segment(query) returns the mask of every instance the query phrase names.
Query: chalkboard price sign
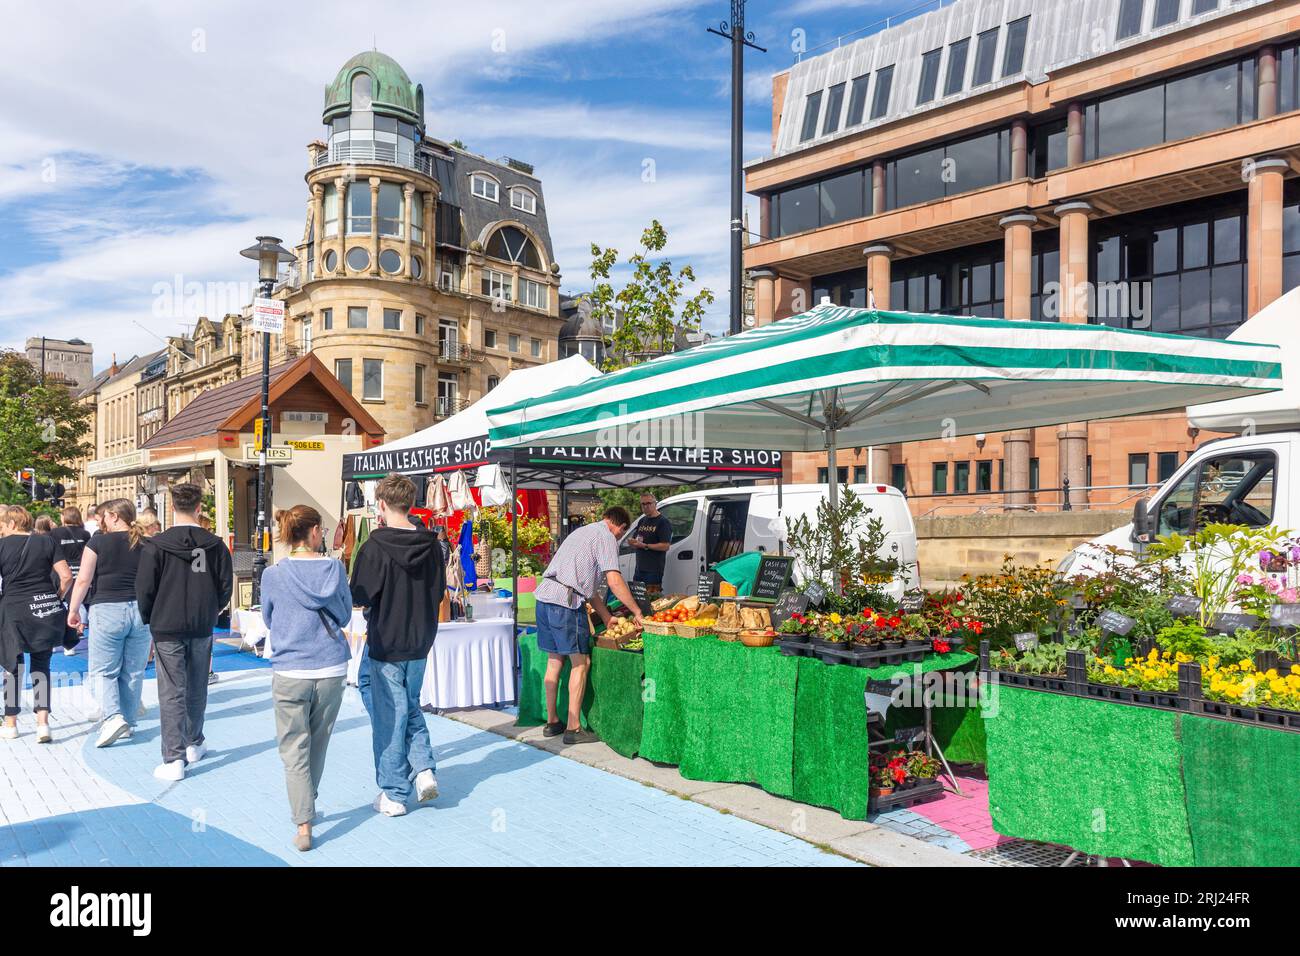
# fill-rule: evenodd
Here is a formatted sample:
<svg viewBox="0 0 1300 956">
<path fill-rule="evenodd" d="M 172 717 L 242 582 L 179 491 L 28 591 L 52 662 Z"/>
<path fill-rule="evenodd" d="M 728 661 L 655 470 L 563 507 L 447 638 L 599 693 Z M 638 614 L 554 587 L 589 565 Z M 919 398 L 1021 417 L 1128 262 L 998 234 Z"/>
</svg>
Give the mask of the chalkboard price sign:
<svg viewBox="0 0 1300 956">
<path fill-rule="evenodd" d="M 1259 617 L 1249 614 L 1224 612 L 1215 615 L 1213 621 L 1214 629 L 1225 634 L 1232 634 L 1238 629 L 1248 629 L 1252 630 L 1259 627 L 1261 623 Z"/>
<path fill-rule="evenodd" d="M 1176 617 L 1190 617 L 1198 614 L 1201 606 L 1201 599 L 1191 595 L 1175 595 L 1168 600 L 1166 604 L 1167 610 Z"/>
<path fill-rule="evenodd" d="M 702 601 L 706 601 L 717 593 L 720 577 L 716 572 L 710 571 L 700 572 L 697 583 L 697 597 Z"/>
<path fill-rule="evenodd" d="M 1284 628 L 1300 628 L 1300 604 L 1274 604 L 1270 610 L 1269 622 L 1275 627 Z"/>
<path fill-rule="evenodd" d="M 793 557 L 771 556 L 764 556 L 760 561 L 755 581 L 752 597 L 758 600 L 771 601 L 776 600 L 788 584 L 792 569 Z"/>
<path fill-rule="evenodd" d="M 1136 624 L 1136 620 L 1113 610 L 1104 610 L 1097 617 L 1097 624 L 1103 631 L 1115 635 L 1124 636 L 1128 634 Z"/>
<path fill-rule="evenodd" d="M 1024 632 L 1013 635 L 1015 646 L 1018 651 L 1023 652 L 1033 649 L 1039 646 L 1039 634 L 1032 632 Z"/>
<path fill-rule="evenodd" d="M 809 601 L 807 596 L 791 589 L 787 589 L 781 593 L 771 611 L 771 616 L 774 627 L 778 627 L 786 620 L 795 614 L 802 614 L 807 610 Z"/>
<path fill-rule="evenodd" d="M 899 609 L 903 614 L 911 614 L 920 612 L 923 608 L 925 603 L 925 596 L 924 592 L 909 592 L 902 597 Z"/>
<path fill-rule="evenodd" d="M 913 741 L 924 737 L 925 733 L 924 727 L 920 726 L 899 728 L 895 733 L 894 739 L 896 744 L 911 745 Z"/>
<path fill-rule="evenodd" d="M 809 584 L 804 589 L 804 593 L 808 598 L 810 606 L 820 606 L 826 598 L 826 590 L 819 584 L 814 582 Z"/>
</svg>

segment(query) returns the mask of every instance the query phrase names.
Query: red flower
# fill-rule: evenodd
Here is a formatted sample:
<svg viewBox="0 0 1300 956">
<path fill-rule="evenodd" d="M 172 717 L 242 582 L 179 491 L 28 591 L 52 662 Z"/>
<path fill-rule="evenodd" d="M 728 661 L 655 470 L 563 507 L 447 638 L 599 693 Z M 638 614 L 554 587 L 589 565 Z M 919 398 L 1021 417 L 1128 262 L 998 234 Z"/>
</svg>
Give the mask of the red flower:
<svg viewBox="0 0 1300 956">
<path fill-rule="evenodd" d="M 897 783 L 902 783 L 906 778 L 906 771 L 900 766 L 892 769 L 892 776 Z"/>
<path fill-rule="evenodd" d="M 892 627 L 898 627 L 901 623 L 901 618 L 895 615 L 889 618 L 889 625 Z"/>
<path fill-rule="evenodd" d="M 969 625 L 970 629 L 974 631 L 977 635 L 982 634 L 983 626 L 982 622 L 976 621 L 972 621 Z"/>
<path fill-rule="evenodd" d="M 937 653 L 944 654 L 949 653 L 951 649 L 950 645 L 947 641 L 941 640 L 936 640 L 934 643 L 934 648 Z"/>
<path fill-rule="evenodd" d="M 874 624 L 877 629 L 884 629 L 888 626 L 886 620 L 883 618 L 876 618 Z"/>
</svg>

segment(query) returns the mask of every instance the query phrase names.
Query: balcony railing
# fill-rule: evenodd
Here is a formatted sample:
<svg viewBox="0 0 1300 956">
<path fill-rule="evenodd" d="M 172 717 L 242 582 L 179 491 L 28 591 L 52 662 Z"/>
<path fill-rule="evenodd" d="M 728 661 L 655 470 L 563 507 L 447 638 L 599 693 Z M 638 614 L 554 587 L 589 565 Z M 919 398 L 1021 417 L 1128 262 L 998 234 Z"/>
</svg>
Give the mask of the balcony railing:
<svg viewBox="0 0 1300 956">
<path fill-rule="evenodd" d="M 374 163 L 414 169 L 430 177 L 434 176 L 431 158 L 395 144 L 369 141 L 334 144 L 318 155 L 315 163 L 317 167 L 339 163 Z"/>
<path fill-rule="evenodd" d="M 456 364 L 468 364 L 481 359 L 482 355 L 467 344 L 457 342 L 439 341 L 439 356 L 441 361 Z"/>
<path fill-rule="evenodd" d="M 458 396 L 454 397 L 439 396 L 436 400 L 435 408 L 435 412 L 438 417 L 448 417 L 466 409 L 472 404 L 469 400 Z"/>
</svg>

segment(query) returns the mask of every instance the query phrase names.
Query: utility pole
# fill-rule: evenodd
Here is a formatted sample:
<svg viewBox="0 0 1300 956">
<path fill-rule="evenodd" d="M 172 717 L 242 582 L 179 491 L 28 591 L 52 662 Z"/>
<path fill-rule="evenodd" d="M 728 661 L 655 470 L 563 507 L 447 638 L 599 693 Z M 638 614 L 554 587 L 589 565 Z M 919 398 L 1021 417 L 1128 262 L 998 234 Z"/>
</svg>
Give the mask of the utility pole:
<svg viewBox="0 0 1300 956">
<path fill-rule="evenodd" d="M 749 47 L 765 53 L 766 49 L 756 45 L 754 32 L 745 30 L 745 0 L 731 0 L 731 22 L 722 22 L 717 29 L 710 27 L 708 31 L 731 42 L 732 67 L 731 164 L 730 283 L 730 301 L 729 334 L 736 334 L 742 331 L 743 292 L 743 133 L 744 77 L 743 68 L 744 48 Z"/>
</svg>

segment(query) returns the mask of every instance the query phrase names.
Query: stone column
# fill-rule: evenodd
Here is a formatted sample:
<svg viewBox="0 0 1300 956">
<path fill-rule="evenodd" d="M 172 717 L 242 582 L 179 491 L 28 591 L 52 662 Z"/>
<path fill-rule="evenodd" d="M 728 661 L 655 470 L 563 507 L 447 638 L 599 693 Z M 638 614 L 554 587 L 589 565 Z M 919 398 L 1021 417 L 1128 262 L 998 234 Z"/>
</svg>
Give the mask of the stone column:
<svg viewBox="0 0 1300 956">
<path fill-rule="evenodd" d="M 1028 129 L 1026 121 L 1022 119 L 1013 120 L 1011 128 L 1010 158 L 1011 166 L 1011 180 L 1025 179 L 1028 175 Z"/>
<path fill-rule="evenodd" d="M 868 452 L 868 482 L 874 484 L 889 484 L 891 476 L 890 472 L 891 460 L 890 446 L 886 445 L 871 446 Z"/>
<path fill-rule="evenodd" d="M 1031 320 L 1032 260 L 1032 228 L 1038 221 L 1031 213 L 1018 213 L 1001 218 L 1000 224 L 1004 231 L 1005 316 L 1010 320 Z M 1004 505 L 1008 510 L 1027 506 L 1031 502 L 1028 492 L 1031 431 L 1018 430 L 1003 434 L 1004 467 L 1003 472 Z"/>
<path fill-rule="evenodd" d="M 878 159 L 873 161 L 871 174 L 872 202 L 872 214 L 879 214 L 885 211 L 887 205 L 886 196 L 886 166 L 884 161 Z"/>
<path fill-rule="evenodd" d="M 759 229 L 759 241 L 775 238 L 771 235 L 771 211 L 772 201 L 771 196 L 767 194 L 763 194 L 760 198 Z"/>
<path fill-rule="evenodd" d="M 423 222 L 425 246 L 425 269 L 424 273 L 426 284 L 432 286 L 437 283 L 436 273 L 435 235 L 436 231 L 435 208 L 433 192 L 425 192 L 423 196 L 424 206 L 424 218 Z"/>
<path fill-rule="evenodd" d="M 339 200 L 338 236 L 337 238 L 338 256 L 337 271 L 341 274 L 346 273 L 346 245 L 348 214 L 347 206 L 350 183 L 348 179 L 341 177 L 335 180 L 336 190 Z"/>
<path fill-rule="evenodd" d="M 868 306 L 883 311 L 889 310 L 891 306 L 890 296 L 891 282 L 891 263 L 894 250 L 890 245 L 881 243 L 868 246 L 862 251 L 866 258 L 868 301 Z"/>
<path fill-rule="evenodd" d="M 774 270 L 763 268 L 749 271 L 749 275 L 755 285 L 755 327 L 764 326 L 776 320 L 776 284 L 777 274 Z"/>
<path fill-rule="evenodd" d="M 311 212 L 313 224 L 314 247 L 312 269 L 314 275 L 318 276 L 322 273 L 321 261 L 324 255 L 325 239 L 323 232 L 323 200 L 324 188 L 323 184 L 318 183 L 311 186 L 312 198 Z"/>
<path fill-rule="evenodd" d="M 381 181 L 379 177 L 369 177 L 369 182 L 371 206 L 370 211 L 370 243 L 371 259 L 369 273 L 372 277 L 380 276 L 379 257 L 379 232 L 378 209 L 379 190 Z"/>
<path fill-rule="evenodd" d="M 1083 163 L 1085 155 L 1084 109 L 1083 103 L 1076 102 L 1070 104 L 1068 108 L 1067 129 L 1067 166 L 1075 166 Z"/>
<path fill-rule="evenodd" d="M 1088 323 L 1091 296 L 1089 269 L 1089 218 L 1094 209 L 1088 202 L 1076 201 L 1058 206 L 1054 211 L 1060 222 L 1060 291 L 1058 299 L 1060 321 L 1082 324 Z M 1068 477 L 1072 507 L 1080 507 L 1088 502 L 1087 477 L 1088 430 L 1086 421 L 1063 424 L 1057 432 L 1061 467 L 1057 482 L 1059 486 Z"/>
<path fill-rule="evenodd" d="M 1277 114 L 1279 107 L 1279 93 L 1277 59 L 1277 50 L 1275 46 L 1269 45 L 1260 49 L 1257 58 L 1257 85 L 1258 119 L 1271 118 Z"/>
<path fill-rule="evenodd" d="M 411 210 L 415 192 L 414 184 L 408 183 L 403 186 L 403 250 L 404 262 L 400 273 L 411 279 L 412 237 L 411 233 L 412 225 L 412 217 Z"/>
<path fill-rule="evenodd" d="M 1279 297 L 1283 291 L 1283 186 L 1288 164 L 1285 159 L 1269 157 L 1254 160 L 1249 168 L 1247 235 L 1248 272 L 1247 277 L 1247 318 L 1252 316 Z"/>
</svg>

